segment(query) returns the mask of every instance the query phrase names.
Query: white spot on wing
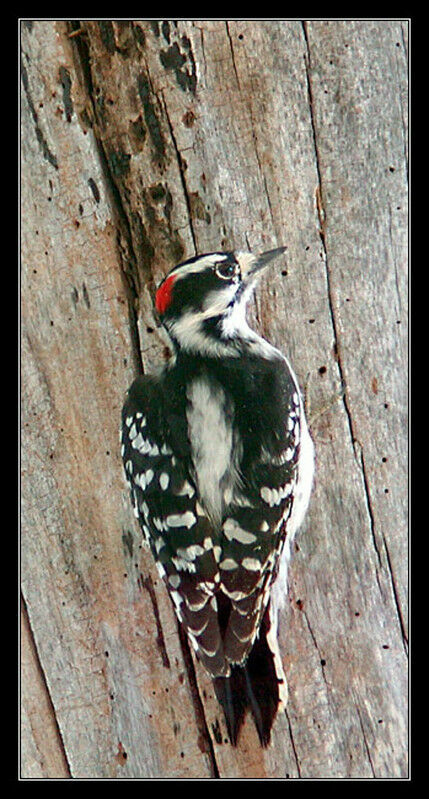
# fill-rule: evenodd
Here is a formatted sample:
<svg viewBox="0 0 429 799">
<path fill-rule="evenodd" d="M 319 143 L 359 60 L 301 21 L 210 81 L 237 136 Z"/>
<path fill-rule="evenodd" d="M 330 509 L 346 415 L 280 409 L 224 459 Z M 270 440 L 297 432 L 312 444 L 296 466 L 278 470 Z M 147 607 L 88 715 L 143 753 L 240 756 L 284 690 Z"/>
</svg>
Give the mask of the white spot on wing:
<svg viewBox="0 0 429 799">
<path fill-rule="evenodd" d="M 151 447 L 150 442 L 142 437 L 140 432 L 132 442 L 132 446 L 136 449 L 142 454 L 149 454 Z"/>
<path fill-rule="evenodd" d="M 229 518 L 224 522 L 223 529 L 226 538 L 230 541 L 234 539 L 243 544 L 250 544 L 255 542 L 258 538 L 252 533 L 250 533 L 242 529 L 234 519 Z"/>
<path fill-rule="evenodd" d="M 160 551 L 165 545 L 165 541 L 160 535 L 155 541 L 155 549 L 157 553 L 158 555 Z"/>
<path fill-rule="evenodd" d="M 162 564 L 158 562 L 156 562 L 156 566 L 159 574 L 161 578 L 164 578 L 166 573 L 164 568 Z"/>
<path fill-rule="evenodd" d="M 176 495 L 181 496 L 187 495 L 190 498 L 194 497 L 195 491 L 193 487 L 186 479 L 180 489 L 176 492 Z"/>
<path fill-rule="evenodd" d="M 203 547 L 197 544 L 191 545 L 186 548 L 178 548 L 177 551 L 178 556 L 187 560 L 192 561 L 197 557 L 205 553 L 205 551 Z"/>
<path fill-rule="evenodd" d="M 202 625 L 202 626 L 195 628 L 189 625 L 188 626 L 188 631 L 194 635 L 199 636 L 203 633 L 207 626 L 209 622 L 209 617 L 207 617 Z"/>
<path fill-rule="evenodd" d="M 129 431 L 129 437 L 132 442 L 136 437 L 137 435 L 137 430 L 136 425 L 137 424 L 133 423 Z"/>
<path fill-rule="evenodd" d="M 210 595 L 204 595 L 200 597 L 197 601 L 191 602 L 185 593 L 184 599 L 187 606 L 191 611 L 197 611 L 202 609 L 206 605 L 210 598 Z"/>
<path fill-rule="evenodd" d="M 294 482 L 289 482 L 282 486 L 277 489 L 265 486 L 260 489 L 260 495 L 263 500 L 271 507 L 280 504 L 285 498 L 289 496 L 293 488 Z"/>
<path fill-rule="evenodd" d="M 224 585 L 221 585 L 221 590 L 230 598 L 235 601 L 239 601 L 247 597 L 247 594 L 241 591 L 238 590 L 232 591 L 227 590 Z"/>
<path fill-rule="evenodd" d="M 146 483 L 145 472 L 135 475 L 134 480 L 135 484 L 137 484 L 144 491 L 146 487 Z"/>
<path fill-rule="evenodd" d="M 261 564 L 258 560 L 254 558 L 247 557 L 242 560 L 242 565 L 246 570 L 253 571 L 260 571 L 261 569 Z"/>
<path fill-rule="evenodd" d="M 194 514 L 190 511 L 186 511 L 185 513 L 179 514 L 172 514 L 166 517 L 166 522 L 169 527 L 179 527 L 183 526 L 189 528 L 196 522 L 196 518 Z"/>
<path fill-rule="evenodd" d="M 196 573 L 196 565 L 188 560 L 181 558 L 176 557 L 172 557 L 172 562 L 178 571 L 188 571 L 192 573 Z"/>
<path fill-rule="evenodd" d="M 296 484 L 294 488 L 294 498 L 291 515 L 288 524 L 288 531 L 292 538 L 302 522 L 308 506 L 312 487 L 314 472 L 314 446 L 309 433 L 304 415 L 302 412 L 301 427 L 301 436 L 300 455 L 298 463 L 297 476 Z"/>
<path fill-rule="evenodd" d="M 159 483 L 162 490 L 166 490 L 168 487 L 170 479 L 168 474 L 164 472 L 159 476 Z"/>
<path fill-rule="evenodd" d="M 265 486 L 260 489 L 260 495 L 261 497 L 267 504 L 272 505 L 272 493 L 271 489 Z"/>
<path fill-rule="evenodd" d="M 230 558 L 225 558 L 219 565 L 219 567 L 223 570 L 227 570 L 227 571 L 235 569 L 239 566 L 238 565 L 234 559 Z"/>
</svg>

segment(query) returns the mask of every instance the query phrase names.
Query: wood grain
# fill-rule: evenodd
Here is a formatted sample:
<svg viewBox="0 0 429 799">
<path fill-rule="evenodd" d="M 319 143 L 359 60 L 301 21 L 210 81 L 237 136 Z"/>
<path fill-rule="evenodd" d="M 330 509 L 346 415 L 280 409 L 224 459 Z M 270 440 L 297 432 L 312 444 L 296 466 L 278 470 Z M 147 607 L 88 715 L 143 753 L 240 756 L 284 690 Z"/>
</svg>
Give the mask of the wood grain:
<svg viewBox="0 0 429 799">
<path fill-rule="evenodd" d="M 22 23 L 21 276 L 22 586 L 23 606 L 21 776 L 25 778 L 326 778 L 407 777 L 407 349 L 407 133 L 407 21 L 103 21 L 28 21 Z M 225 725 L 210 682 L 189 650 L 131 513 L 118 450 L 118 424 L 123 395 L 136 372 L 157 367 L 166 357 L 166 341 L 152 315 L 153 288 L 168 269 L 187 256 L 224 247 L 260 250 L 287 244 L 284 263 L 263 280 L 248 315 L 252 325 L 288 355 L 305 390 L 317 455 L 317 477 L 308 518 L 298 538 L 291 569 L 288 608 L 281 622 L 280 636 L 291 700 L 276 722 L 271 747 L 261 751 L 250 719 L 235 750 L 228 744 Z"/>
</svg>

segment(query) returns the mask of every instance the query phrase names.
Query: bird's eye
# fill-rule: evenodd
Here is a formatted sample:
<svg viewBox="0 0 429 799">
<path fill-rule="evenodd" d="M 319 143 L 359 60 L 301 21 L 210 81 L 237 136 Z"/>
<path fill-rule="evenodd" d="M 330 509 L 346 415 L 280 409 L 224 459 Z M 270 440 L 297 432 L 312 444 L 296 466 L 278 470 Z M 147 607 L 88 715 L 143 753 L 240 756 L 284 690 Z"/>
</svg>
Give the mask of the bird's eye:
<svg viewBox="0 0 429 799">
<path fill-rule="evenodd" d="M 217 276 L 223 279 L 230 279 L 234 277 L 237 273 L 238 268 L 238 264 L 226 261 L 227 262 L 221 262 L 216 265 L 215 269 Z"/>
</svg>

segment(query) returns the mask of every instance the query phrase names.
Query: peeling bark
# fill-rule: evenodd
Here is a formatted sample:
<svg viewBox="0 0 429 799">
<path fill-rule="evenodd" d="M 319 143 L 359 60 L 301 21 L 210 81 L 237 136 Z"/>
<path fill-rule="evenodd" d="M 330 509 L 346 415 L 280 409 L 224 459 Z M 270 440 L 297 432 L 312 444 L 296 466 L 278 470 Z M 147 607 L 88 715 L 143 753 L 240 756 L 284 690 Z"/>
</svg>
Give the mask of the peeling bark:
<svg viewBox="0 0 429 799">
<path fill-rule="evenodd" d="M 22 303 L 22 592 L 24 600 L 22 694 L 22 776 L 55 778 L 407 778 L 407 106 L 407 23 L 398 21 L 76 21 L 22 22 Z M 317 478 L 307 521 L 296 542 L 287 608 L 279 627 L 290 698 L 286 711 L 277 718 L 270 747 L 261 751 L 251 720 L 247 720 L 237 749 L 231 749 L 212 685 L 188 646 L 131 513 L 118 450 L 117 433 L 123 394 L 136 374 L 160 366 L 168 345 L 151 312 L 154 290 L 161 277 L 184 257 L 221 248 L 261 250 L 287 244 L 284 266 L 262 282 L 248 321 L 289 356 L 307 394 L 317 455 Z"/>
</svg>

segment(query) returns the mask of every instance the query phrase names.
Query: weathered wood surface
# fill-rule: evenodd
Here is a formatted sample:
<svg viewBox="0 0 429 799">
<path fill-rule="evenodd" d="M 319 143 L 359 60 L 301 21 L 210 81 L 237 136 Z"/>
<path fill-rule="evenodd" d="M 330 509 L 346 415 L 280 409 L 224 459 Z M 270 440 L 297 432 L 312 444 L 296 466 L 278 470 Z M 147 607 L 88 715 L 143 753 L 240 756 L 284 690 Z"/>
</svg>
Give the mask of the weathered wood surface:
<svg viewBox="0 0 429 799">
<path fill-rule="evenodd" d="M 22 23 L 22 459 L 22 777 L 78 778 L 407 777 L 407 22 L 301 22 L 295 21 L 63 22 L 43 21 Z M 317 454 L 317 478 L 308 519 L 298 539 L 291 570 L 289 603 L 280 631 L 291 699 L 276 723 L 271 747 L 261 751 L 250 719 L 235 750 L 231 748 L 210 683 L 179 634 L 170 602 L 142 542 L 130 509 L 118 451 L 118 423 L 123 394 L 142 363 L 145 370 L 162 361 L 165 346 L 150 312 L 154 285 L 181 258 L 220 247 L 266 249 L 283 244 L 288 247 L 285 263 L 264 280 L 249 316 L 255 327 L 288 354 L 307 393 Z M 344 381 L 345 397 L 331 403 Z"/>
</svg>

